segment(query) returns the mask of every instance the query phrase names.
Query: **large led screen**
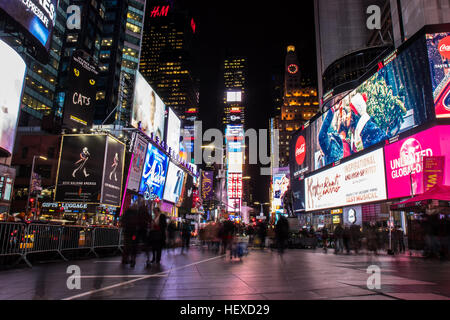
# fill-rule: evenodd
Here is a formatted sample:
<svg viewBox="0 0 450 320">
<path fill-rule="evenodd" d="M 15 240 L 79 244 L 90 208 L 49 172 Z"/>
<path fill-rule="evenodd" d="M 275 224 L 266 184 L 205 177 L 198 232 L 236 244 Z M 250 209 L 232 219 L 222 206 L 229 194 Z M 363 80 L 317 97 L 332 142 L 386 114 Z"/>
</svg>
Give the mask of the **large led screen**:
<svg viewBox="0 0 450 320">
<path fill-rule="evenodd" d="M 169 165 L 163 199 L 169 202 L 176 204 L 180 199 L 181 193 L 182 193 L 185 175 L 185 172 L 173 163 L 171 161 Z"/>
<path fill-rule="evenodd" d="M 136 81 L 135 85 L 133 105 L 131 125 L 136 128 L 138 128 L 149 136 L 153 133 L 154 136 L 159 138 L 162 142 L 164 138 L 165 106 L 165 105 L 160 98 L 139 72 L 136 72 Z"/>
<path fill-rule="evenodd" d="M 429 63 L 430 65 L 431 78 L 436 116 L 438 118 L 450 118 L 450 33 L 439 33 L 435 34 L 426 34 Z"/>
<path fill-rule="evenodd" d="M 161 151 L 156 147 L 150 144 L 149 144 L 147 149 L 147 153 L 145 158 L 145 162 L 139 189 L 146 199 L 149 199 L 156 196 L 160 199 L 162 199 L 166 180 L 168 166 L 169 162 L 169 158 Z"/>
<path fill-rule="evenodd" d="M 393 53 L 392 60 L 384 66 L 356 89 L 319 117 L 291 140 L 291 147 L 290 158 L 292 175 L 297 178 L 348 157 L 418 126 L 432 120 L 432 113 L 427 107 L 432 101 L 431 93 L 427 93 L 428 71 L 425 42 L 420 39 L 399 53 Z M 301 136 L 305 139 L 306 143 L 304 146 Z"/>
<path fill-rule="evenodd" d="M 272 178 L 272 189 L 273 193 L 272 196 L 273 200 L 272 201 L 272 211 L 279 213 L 284 213 L 282 200 L 290 185 L 289 172 L 289 168 L 274 168 Z"/>
<path fill-rule="evenodd" d="M 179 156 L 180 148 L 181 126 L 181 122 L 180 120 L 176 115 L 174 111 L 170 108 L 169 107 L 168 119 L 167 136 L 167 140 L 166 142 L 168 147 L 170 147 L 175 154 Z"/>
<path fill-rule="evenodd" d="M 25 62 L 23 60 L 16 51 L 15 51 L 4 42 L 0 40 L 0 70 L 1 74 L 0 81 L 0 154 L 7 156 L 11 155 L 14 145 L 17 122 L 21 100 L 26 68 Z"/>
<path fill-rule="evenodd" d="M 444 180 L 444 184 L 450 185 L 450 171 L 447 169 L 450 168 L 450 126 L 437 126 L 414 135 L 385 147 L 385 154 L 388 195 L 389 199 L 401 198 L 424 193 L 423 178 L 423 157 L 438 156 L 445 156 Z"/>
<path fill-rule="evenodd" d="M 140 186 L 141 179 L 146 158 L 147 150 L 148 143 L 143 138 L 136 134 L 134 138 L 134 143 L 132 159 L 128 175 L 128 183 L 127 188 L 132 191 L 138 191 Z"/>
<path fill-rule="evenodd" d="M 10 16 L 27 30 L 40 44 L 44 48 L 48 51 L 50 47 L 52 31 L 56 21 L 57 0 L 29 0 L 25 1 L 21 0 L 2 0 L 0 3 L 0 8 L 2 9 Z"/>
<path fill-rule="evenodd" d="M 386 200 L 385 169 L 384 164 L 383 149 L 379 149 L 375 151 L 314 175 L 305 179 L 305 189 L 306 211 L 313 211 L 353 205 L 371 202 Z"/>
</svg>

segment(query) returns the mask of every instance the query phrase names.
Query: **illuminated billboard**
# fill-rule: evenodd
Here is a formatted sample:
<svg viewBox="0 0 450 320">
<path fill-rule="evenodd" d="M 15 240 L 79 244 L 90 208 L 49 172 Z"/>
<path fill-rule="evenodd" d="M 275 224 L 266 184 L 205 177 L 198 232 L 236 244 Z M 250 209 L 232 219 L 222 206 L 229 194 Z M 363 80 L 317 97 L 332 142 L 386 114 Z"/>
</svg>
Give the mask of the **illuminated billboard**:
<svg viewBox="0 0 450 320">
<path fill-rule="evenodd" d="M 390 144 L 385 147 L 386 174 L 389 199 L 409 197 L 412 193 L 415 195 L 424 193 L 423 172 L 423 157 L 445 156 L 444 175 L 444 185 L 450 185 L 450 155 L 450 126 L 437 126 L 421 132 L 397 142 Z"/>
<path fill-rule="evenodd" d="M 278 213 L 284 213 L 283 204 L 282 200 L 290 185 L 289 168 L 274 168 L 272 178 L 272 211 Z"/>
<path fill-rule="evenodd" d="M 159 141 L 163 141 L 164 137 L 165 110 L 166 106 L 160 98 L 139 72 L 137 72 L 134 93 L 133 107 L 131 121 L 132 126 L 139 129 L 149 137 L 152 133 L 156 139 L 158 136 Z"/>
<path fill-rule="evenodd" d="M 228 92 L 227 93 L 227 103 L 234 102 L 242 102 L 242 92 L 240 91 L 230 91 Z"/>
<path fill-rule="evenodd" d="M 290 146 L 290 159 L 292 175 L 298 179 L 309 173 L 337 162 L 345 158 L 358 153 L 374 145 L 381 144 L 393 137 L 408 131 L 433 119 L 433 112 L 427 107 L 432 101 L 431 93 L 427 92 L 429 78 L 427 60 L 424 56 L 426 49 L 424 39 L 419 39 L 400 52 L 394 52 L 386 62 L 379 64 L 382 68 L 325 113 L 321 115 L 313 121 L 303 130 L 293 137 Z"/>
<path fill-rule="evenodd" d="M 97 89 L 97 79 L 98 71 L 97 66 L 93 61 L 92 57 L 83 51 L 78 50 L 73 53 L 68 71 L 68 86 L 65 99 L 63 121 L 64 126 L 70 128 L 91 128 L 93 121 L 94 113 Z"/>
<path fill-rule="evenodd" d="M 119 207 L 121 203 L 121 199 L 124 167 L 125 153 L 125 144 L 109 136 L 108 137 L 106 146 L 102 185 L 100 204 L 102 204 Z"/>
<path fill-rule="evenodd" d="M 144 166 L 146 158 L 147 148 L 148 144 L 146 140 L 141 137 L 135 132 L 132 160 L 129 171 L 128 183 L 127 188 L 133 191 L 138 191 L 140 184 Z"/>
<path fill-rule="evenodd" d="M 26 66 L 24 61 L 17 52 L 0 39 L 0 70 L 1 74 L 0 81 L 0 154 L 4 156 L 8 156 L 12 154 L 16 134 L 16 130 L 25 76 Z"/>
<path fill-rule="evenodd" d="M 365 203 L 385 200 L 387 199 L 385 179 L 385 169 L 384 164 L 383 149 L 379 149 L 375 151 L 314 175 L 305 179 L 305 189 L 306 211 L 313 211 L 348 206 Z"/>
<path fill-rule="evenodd" d="M 25 29 L 47 52 L 50 48 L 52 32 L 56 22 L 56 18 L 57 0 L 29 0 L 25 1 L 21 0 L 2 0 L 0 3 L 0 9 L 2 9 Z"/>
<path fill-rule="evenodd" d="M 439 118 L 450 118 L 450 32 L 445 33 L 429 34 L 426 35 L 427 42 L 428 56 L 430 66 L 431 78 L 436 117 Z"/>
<path fill-rule="evenodd" d="M 155 197 L 162 199 L 166 180 L 168 166 L 169 162 L 169 158 L 161 151 L 156 147 L 149 143 L 147 150 L 147 155 L 146 153 L 144 168 L 142 172 L 142 178 L 140 182 L 139 192 L 144 195 L 145 200 L 151 199 Z"/>
<path fill-rule="evenodd" d="M 182 194 L 185 176 L 185 172 L 180 168 L 170 161 L 164 190 L 164 194 L 163 199 L 174 204 L 178 203 Z"/>
<path fill-rule="evenodd" d="M 170 108 L 169 109 L 168 118 L 167 133 L 167 137 L 166 142 L 167 146 L 171 148 L 173 152 L 177 155 L 179 155 L 180 149 L 181 126 L 181 121 L 176 115 L 174 111 Z"/>
<path fill-rule="evenodd" d="M 241 152 L 229 152 L 228 155 L 228 172 L 233 173 L 242 173 L 243 169 L 243 153 Z"/>
</svg>

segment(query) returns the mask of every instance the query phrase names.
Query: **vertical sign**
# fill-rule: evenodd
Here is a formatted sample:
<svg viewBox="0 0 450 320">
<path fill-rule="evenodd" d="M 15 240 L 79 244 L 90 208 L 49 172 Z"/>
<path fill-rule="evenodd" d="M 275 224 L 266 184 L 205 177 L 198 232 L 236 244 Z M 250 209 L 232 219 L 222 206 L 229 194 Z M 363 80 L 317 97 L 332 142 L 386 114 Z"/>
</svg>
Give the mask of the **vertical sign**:
<svg viewBox="0 0 450 320">
<path fill-rule="evenodd" d="M 96 81 L 98 73 L 97 66 L 92 62 L 92 58 L 82 50 L 76 50 L 73 54 L 68 72 L 67 84 L 69 84 L 66 92 L 65 101 L 63 123 L 67 128 L 91 128 L 93 120 L 94 106 L 96 99 Z"/>
<path fill-rule="evenodd" d="M 104 160 L 103 181 L 102 185 L 101 202 L 103 204 L 119 207 L 121 202 L 124 162 L 125 150 L 125 145 L 121 142 L 108 136 L 107 142 L 105 159 Z"/>
<path fill-rule="evenodd" d="M 212 171 L 202 171 L 201 187 L 201 191 L 202 199 L 208 201 L 206 200 L 211 200 L 213 196 L 213 180 L 214 172 Z"/>
<path fill-rule="evenodd" d="M 443 184 L 444 178 L 445 156 L 432 156 L 430 157 L 423 157 L 423 183 L 425 187 L 423 192 L 426 192 L 433 188 L 434 186 Z"/>
</svg>

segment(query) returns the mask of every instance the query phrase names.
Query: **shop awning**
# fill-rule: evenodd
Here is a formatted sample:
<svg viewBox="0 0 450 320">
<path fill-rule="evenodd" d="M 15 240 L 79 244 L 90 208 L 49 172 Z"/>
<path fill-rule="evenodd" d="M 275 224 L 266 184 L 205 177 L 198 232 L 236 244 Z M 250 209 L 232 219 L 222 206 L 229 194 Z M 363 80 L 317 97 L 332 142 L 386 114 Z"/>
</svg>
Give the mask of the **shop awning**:
<svg viewBox="0 0 450 320">
<path fill-rule="evenodd" d="M 430 203 L 434 207 L 441 207 L 445 208 L 450 207 L 450 186 L 441 185 L 437 185 L 425 193 L 424 193 L 402 202 L 395 204 L 391 205 L 391 210 L 396 211 L 402 211 L 406 210 L 417 211 L 423 211 Z"/>
</svg>

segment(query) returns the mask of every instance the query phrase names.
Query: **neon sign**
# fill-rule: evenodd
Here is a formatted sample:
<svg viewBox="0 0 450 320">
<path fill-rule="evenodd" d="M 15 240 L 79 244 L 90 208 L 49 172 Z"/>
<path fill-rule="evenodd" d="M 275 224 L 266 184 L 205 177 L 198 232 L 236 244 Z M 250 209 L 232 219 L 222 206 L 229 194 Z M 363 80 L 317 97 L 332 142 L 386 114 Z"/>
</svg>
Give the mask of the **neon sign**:
<svg viewBox="0 0 450 320">
<path fill-rule="evenodd" d="M 194 20 L 192 17 L 191 22 L 191 27 L 193 31 L 193 33 L 195 33 L 196 27 L 196 25 Z"/>
<path fill-rule="evenodd" d="M 154 18 L 155 17 L 163 17 L 161 16 L 167 17 L 170 6 L 168 5 L 166 6 L 161 6 L 163 7 L 157 6 L 153 7 L 153 8 L 150 14 L 150 17 Z"/>
</svg>

